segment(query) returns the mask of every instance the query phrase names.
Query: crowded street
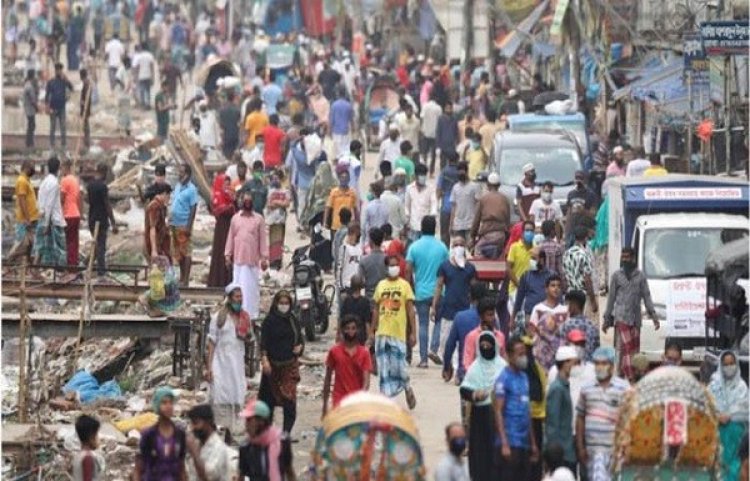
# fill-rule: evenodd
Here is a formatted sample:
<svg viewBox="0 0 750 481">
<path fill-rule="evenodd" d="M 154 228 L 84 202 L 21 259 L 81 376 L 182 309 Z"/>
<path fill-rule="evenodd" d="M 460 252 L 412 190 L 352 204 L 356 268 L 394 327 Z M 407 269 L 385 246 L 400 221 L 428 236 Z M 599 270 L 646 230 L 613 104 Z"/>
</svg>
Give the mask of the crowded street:
<svg viewBox="0 0 750 481">
<path fill-rule="evenodd" d="M 615 0 L 351 0 L 172 1 L 168 0 L 3 0 L 1 404 L 1 478 L 16 481 L 390 481 L 748 481 L 750 176 L 748 141 L 748 12 L 746 2 Z"/>
</svg>

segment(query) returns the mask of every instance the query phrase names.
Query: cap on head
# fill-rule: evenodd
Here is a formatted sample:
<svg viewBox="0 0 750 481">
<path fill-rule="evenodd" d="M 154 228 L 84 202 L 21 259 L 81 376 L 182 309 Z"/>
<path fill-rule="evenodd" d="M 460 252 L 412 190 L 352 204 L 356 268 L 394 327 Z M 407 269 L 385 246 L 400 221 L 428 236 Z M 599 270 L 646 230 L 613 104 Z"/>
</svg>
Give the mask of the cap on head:
<svg viewBox="0 0 750 481">
<path fill-rule="evenodd" d="M 391 122 L 389 125 L 389 130 L 392 131 L 399 131 L 399 127 L 398 126 L 395 122 Z"/>
<path fill-rule="evenodd" d="M 613 154 L 618 154 L 623 152 L 623 147 L 618 145 L 613 148 Z"/>
<path fill-rule="evenodd" d="M 615 358 L 616 354 L 614 348 L 608 346 L 604 347 L 600 347 L 595 350 L 592 356 L 593 360 L 594 361 L 614 363 Z"/>
<path fill-rule="evenodd" d="M 562 362 L 577 359 L 578 357 L 577 351 L 575 347 L 571 346 L 560 346 L 557 351 L 555 357 L 555 362 Z"/>
<path fill-rule="evenodd" d="M 247 418 L 256 416 L 264 419 L 269 420 L 271 416 L 271 412 L 269 407 L 264 401 L 256 399 L 250 399 L 247 403 L 245 407 L 239 414 L 240 417 Z"/>
<path fill-rule="evenodd" d="M 573 329 L 568 333 L 567 337 L 568 341 L 573 342 L 571 343 L 584 342 L 585 340 L 585 334 L 582 330 L 578 329 Z"/>
<path fill-rule="evenodd" d="M 234 290 L 238 289 L 242 290 L 240 284 L 232 282 L 225 287 L 225 294 L 226 296 L 230 296 Z"/>
<path fill-rule="evenodd" d="M 526 163 L 522 168 L 522 172 L 525 174 L 535 170 L 535 167 L 533 163 Z"/>
<path fill-rule="evenodd" d="M 497 172 L 491 172 L 487 178 L 487 183 L 490 185 L 496 186 L 500 185 L 500 179 L 499 174 L 495 173 Z"/>
</svg>

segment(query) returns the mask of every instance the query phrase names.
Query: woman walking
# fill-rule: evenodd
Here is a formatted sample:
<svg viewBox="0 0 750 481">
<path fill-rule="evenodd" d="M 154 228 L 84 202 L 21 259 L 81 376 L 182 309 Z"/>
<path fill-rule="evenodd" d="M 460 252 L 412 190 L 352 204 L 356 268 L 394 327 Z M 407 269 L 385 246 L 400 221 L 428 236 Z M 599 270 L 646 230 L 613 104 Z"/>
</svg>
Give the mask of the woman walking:
<svg viewBox="0 0 750 481">
<path fill-rule="evenodd" d="M 712 376 L 709 386 L 709 390 L 715 399 L 718 413 L 719 431 L 722 448 L 722 477 L 724 481 L 738 481 L 741 463 L 738 451 L 741 442 L 746 433 L 748 425 L 748 386 L 741 377 L 737 357 L 733 351 L 723 351 L 720 356 L 719 366 Z"/>
<path fill-rule="evenodd" d="M 249 314 L 242 309 L 242 292 L 239 284 L 230 284 L 225 289 L 226 296 L 223 304 L 219 310 L 212 318 L 209 326 L 208 345 L 208 369 L 205 377 L 211 384 L 212 403 L 217 423 L 225 427 L 234 435 L 241 435 L 243 430 L 238 415 L 245 402 L 246 387 L 245 368 L 245 340 L 250 331 L 251 323 Z"/>
<path fill-rule="evenodd" d="M 266 222 L 269 227 L 269 259 L 270 267 L 279 270 L 282 266 L 282 261 L 284 246 L 286 220 L 288 207 L 291 203 L 291 196 L 288 189 L 282 186 L 282 172 L 278 171 L 271 174 L 270 188 L 268 194 L 268 202 L 266 206 Z"/>
<path fill-rule="evenodd" d="M 235 212 L 234 195 L 230 187 L 231 179 L 223 173 L 219 173 L 216 177 L 213 184 L 211 205 L 213 214 L 216 219 L 212 246 L 210 267 L 207 285 L 211 287 L 222 287 L 230 283 L 232 279 L 232 273 L 226 266 L 224 255 L 224 251 L 232 217 Z"/>
<path fill-rule="evenodd" d="M 469 472 L 473 481 L 490 481 L 497 478 L 497 473 L 495 468 L 496 450 L 494 442 L 495 438 L 495 420 L 492 403 L 492 397 L 495 381 L 502 370 L 507 364 L 500 354 L 494 334 L 488 330 L 479 335 L 477 342 L 477 350 L 479 354 L 469 368 L 460 388 L 461 398 L 470 403 L 471 409 L 469 417 Z"/>
<path fill-rule="evenodd" d="M 296 418 L 296 410 L 297 386 L 300 380 L 299 359 L 304 349 L 303 339 L 298 321 L 292 312 L 292 298 L 289 292 L 281 290 L 274 296 L 269 313 L 263 323 L 261 337 L 262 374 L 258 397 L 269 406 L 272 412 L 276 406 L 281 406 L 283 410 L 283 431 L 288 434 L 293 428 Z"/>
</svg>

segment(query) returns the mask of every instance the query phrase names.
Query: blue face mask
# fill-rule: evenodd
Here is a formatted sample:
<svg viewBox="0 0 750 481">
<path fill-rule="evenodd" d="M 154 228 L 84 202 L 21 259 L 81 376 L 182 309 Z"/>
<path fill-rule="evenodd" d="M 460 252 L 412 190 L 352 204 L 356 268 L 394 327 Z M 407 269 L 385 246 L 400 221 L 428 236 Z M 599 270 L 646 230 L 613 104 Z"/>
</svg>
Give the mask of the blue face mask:
<svg viewBox="0 0 750 481">
<path fill-rule="evenodd" d="M 232 310 L 232 311 L 237 313 L 241 311 L 242 307 L 242 303 L 230 303 L 230 307 Z"/>
<path fill-rule="evenodd" d="M 534 239 L 534 232 L 530 231 L 524 231 L 523 238 L 524 242 L 527 244 L 532 244 L 532 243 Z"/>
</svg>

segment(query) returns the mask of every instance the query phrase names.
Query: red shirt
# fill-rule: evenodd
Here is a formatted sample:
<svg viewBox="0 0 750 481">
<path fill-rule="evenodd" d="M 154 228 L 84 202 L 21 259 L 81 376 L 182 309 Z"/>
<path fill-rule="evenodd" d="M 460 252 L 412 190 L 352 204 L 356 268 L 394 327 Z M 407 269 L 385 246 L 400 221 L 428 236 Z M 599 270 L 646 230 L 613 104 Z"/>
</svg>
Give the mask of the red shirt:
<svg viewBox="0 0 750 481">
<path fill-rule="evenodd" d="M 348 395 L 364 388 L 363 382 L 364 376 L 369 374 L 372 370 L 372 364 L 369 350 L 365 347 L 358 344 L 353 355 L 348 353 L 343 343 L 338 343 L 329 350 L 326 362 L 326 366 L 332 369 L 334 373 L 333 402 L 333 407 L 338 406 L 342 399 Z"/>
<path fill-rule="evenodd" d="M 263 160 L 266 168 L 275 168 L 282 164 L 282 145 L 285 135 L 283 131 L 277 127 L 272 125 L 267 125 L 262 131 L 264 142 L 264 153 Z"/>
</svg>

